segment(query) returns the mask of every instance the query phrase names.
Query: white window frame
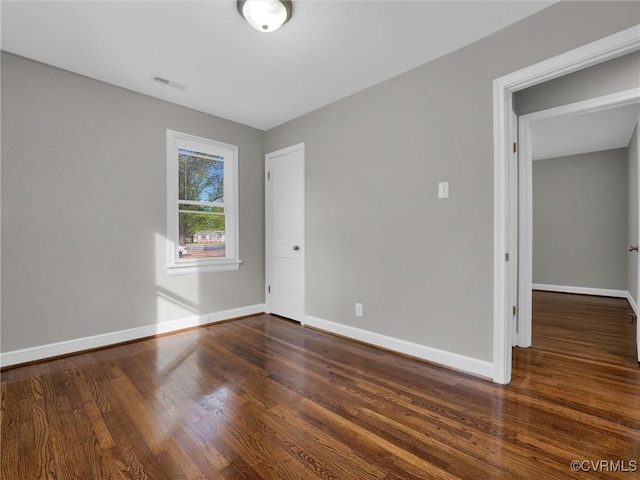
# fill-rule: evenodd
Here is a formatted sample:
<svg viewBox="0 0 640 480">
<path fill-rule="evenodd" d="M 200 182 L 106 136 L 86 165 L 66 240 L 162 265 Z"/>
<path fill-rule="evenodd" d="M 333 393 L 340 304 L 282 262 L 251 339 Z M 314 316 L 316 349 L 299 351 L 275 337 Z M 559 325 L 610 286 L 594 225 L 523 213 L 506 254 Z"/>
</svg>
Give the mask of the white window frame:
<svg viewBox="0 0 640 480">
<path fill-rule="evenodd" d="M 166 270 L 168 276 L 196 274 L 225 271 L 238 270 L 241 263 L 239 255 L 238 160 L 238 150 L 237 146 L 167 129 L 166 139 L 167 143 L 167 259 Z M 226 249 L 226 256 L 215 258 L 187 259 L 179 258 L 178 252 L 179 226 L 178 170 L 179 148 L 186 148 L 201 152 L 224 157 L 224 194 Z"/>
</svg>

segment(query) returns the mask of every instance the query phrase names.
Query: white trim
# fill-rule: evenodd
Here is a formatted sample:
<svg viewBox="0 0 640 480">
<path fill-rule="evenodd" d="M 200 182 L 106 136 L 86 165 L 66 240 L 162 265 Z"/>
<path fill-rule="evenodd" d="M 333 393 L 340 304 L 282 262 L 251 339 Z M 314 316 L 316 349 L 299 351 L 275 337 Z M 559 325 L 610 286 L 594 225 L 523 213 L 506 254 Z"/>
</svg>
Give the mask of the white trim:
<svg viewBox="0 0 640 480">
<path fill-rule="evenodd" d="M 640 102 L 640 87 L 630 89 L 598 97 L 591 98 L 577 102 L 534 112 L 521 116 L 521 119 L 526 119 L 527 123 L 532 123 L 544 120 L 557 119 L 585 113 L 590 113 L 634 104 Z"/>
<path fill-rule="evenodd" d="M 524 68 L 495 80 L 513 92 L 554 79 L 627 54 L 640 49 L 640 24 L 634 26 L 548 59 Z"/>
<path fill-rule="evenodd" d="M 167 276 L 174 276 L 206 273 L 226 271 L 238 270 L 242 261 L 238 260 L 212 260 L 210 261 L 201 260 L 196 264 L 166 264 L 166 270 Z"/>
<path fill-rule="evenodd" d="M 630 292 L 626 292 L 626 297 L 636 317 L 636 343 L 637 359 L 640 364 L 640 334 L 639 311 L 638 306 Z"/>
<path fill-rule="evenodd" d="M 305 325 L 352 339 L 424 360 L 447 367 L 492 379 L 493 373 L 493 365 L 489 362 L 415 343 L 362 329 L 330 321 L 307 315 Z"/>
<path fill-rule="evenodd" d="M 548 291 L 553 292 L 577 294 L 600 296 L 619 298 L 623 298 L 627 299 L 629 295 L 628 291 L 622 290 L 597 288 L 561 285 L 543 284 L 532 283 L 532 289 L 535 290 Z"/>
<path fill-rule="evenodd" d="M 538 122 L 605 110 L 638 103 L 640 102 L 640 87 L 623 91 L 528 114 L 520 117 L 520 138 L 519 142 L 520 148 L 520 177 L 518 186 L 520 191 L 519 210 L 519 229 L 518 236 L 520 243 L 518 293 L 519 303 L 519 340 L 518 345 L 522 347 L 530 347 L 532 343 L 532 299 L 531 294 L 532 286 L 533 198 L 533 144 L 532 133 L 533 125 Z M 621 296 L 602 293 L 606 296 Z M 601 295 L 597 293 L 585 293 L 588 294 Z"/>
<path fill-rule="evenodd" d="M 637 216 L 636 223 L 636 227 L 640 227 L 640 195 L 637 195 L 637 191 L 640 185 L 640 114 L 636 126 L 636 157 L 635 161 L 636 165 L 636 209 Z M 638 306 L 633 297 L 633 295 L 629 290 L 628 295 L 628 300 L 636 316 L 636 345 L 637 359 L 640 364 L 640 322 L 638 319 Z M 638 274 L 636 278 L 636 297 L 640 302 L 640 260 L 636 255 L 636 273 Z M 638 232 L 636 232 L 636 244 L 638 241 Z"/>
<path fill-rule="evenodd" d="M 512 186 L 517 185 L 519 168 L 517 161 L 518 157 L 517 148 L 516 151 L 512 151 L 506 166 L 508 171 L 509 185 L 508 195 L 509 199 L 507 207 L 508 222 L 511 224 L 518 222 L 518 190 Z M 520 344 L 520 338 L 519 317 L 517 316 L 518 298 L 518 291 L 514 287 L 507 290 L 507 300 L 509 304 L 516 307 L 516 313 L 512 313 L 509 322 L 511 345 L 515 346 Z M 512 284 L 518 276 L 518 252 L 519 250 L 518 237 L 513 236 L 509 239 L 507 247 L 511 258 L 505 267 L 508 269 L 508 285 Z M 515 112 L 511 112 L 510 119 L 510 142 L 518 143 L 518 118 Z"/>
<path fill-rule="evenodd" d="M 47 358 L 70 354 L 130 341 L 165 333 L 176 332 L 184 329 L 206 325 L 264 312 L 264 303 L 250 306 L 237 308 L 170 321 L 86 337 L 74 339 L 33 347 L 0 353 L 0 366 L 4 367 L 42 360 Z"/>
<path fill-rule="evenodd" d="M 519 118 L 519 136 L 518 140 L 519 148 L 518 160 L 519 164 L 519 175 L 518 184 L 514 187 L 518 192 L 518 216 L 515 223 L 512 223 L 510 228 L 519 229 L 515 235 L 518 239 L 519 245 L 518 257 L 514 260 L 518 263 L 518 317 L 519 327 L 518 346 L 526 348 L 532 346 L 532 293 L 533 257 L 532 253 L 533 245 L 532 227 L 533 219 L 533 173 L 532 150 L 532 132 L 530 124 L 526 121 L 527 115 Z"/>
<path fill-rule="evenodd" d="M 493 84 L 494 116 L 494 353 L 493 357 L 494 371 L 493 381 L 497 383 L 506 384 L 510 382 L 511 376 L 511 346 L 509 302 L 510 297 L 508 277 L 508 265 L 504 258 L 508 251 L 509 241 L 508 233 L 510 224 L 507 211 L 507 203 L 509 196 L 508 172 L 507 163 L 510 156 L 510 139 L 508 134 L 510 123 L 510 114 L 512 110 L 512 93 L 503 83 L 502 79 L 496 79 Z M 515 262 L 515 257 L 510 260 Z"/>
<path fill-rule="evenodd" d="M 626 292 L 626 298 L 628 301 L 633 311 L 637 318 L 639 314 L 638 310 L 638 306 L 630 292 Z"/>
<path fill-rule="evenodd" d="M 510 306 L 508 302 L 510 288 L 516 288 L 514 284 L 509 285 L 504 259 L 511 236 L 517 234 L 517 226 L 512 224 L 506 216 L 509 187 L 506 164 L 511 148 L 508 135 L 509 127 L 509 115 L 512 110 L 512 94 L 517 91 L 632 52 L 640 49 L 640 25 L 630 28 L 494 80 L 493 106 L 494 120 L 494 353 L 493 357 L 494 371 L 494 383 L 509 384 L 511 377 L 512 350 L 509 332 Z"/>
</svg>

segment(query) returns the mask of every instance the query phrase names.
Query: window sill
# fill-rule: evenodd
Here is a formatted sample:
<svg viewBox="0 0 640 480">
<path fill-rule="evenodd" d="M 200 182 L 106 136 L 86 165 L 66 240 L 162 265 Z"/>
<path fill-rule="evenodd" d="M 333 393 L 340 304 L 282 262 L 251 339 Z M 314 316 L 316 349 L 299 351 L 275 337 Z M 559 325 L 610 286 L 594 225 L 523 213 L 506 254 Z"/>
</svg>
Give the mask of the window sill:
<svg viewBox="0 0 640 480">
<path fill-rule="evenodd" d="M 233 260 L 223 260 L 215 261 L 215 263 L 204 263 L 204 262 L 195 264 L 191 263 L 187 264 L 171 264 L 166 266 L 167 275 L 169 276 L 190 275 L 237 270 L 242 262 L 239 260 Z"/>
</svg>

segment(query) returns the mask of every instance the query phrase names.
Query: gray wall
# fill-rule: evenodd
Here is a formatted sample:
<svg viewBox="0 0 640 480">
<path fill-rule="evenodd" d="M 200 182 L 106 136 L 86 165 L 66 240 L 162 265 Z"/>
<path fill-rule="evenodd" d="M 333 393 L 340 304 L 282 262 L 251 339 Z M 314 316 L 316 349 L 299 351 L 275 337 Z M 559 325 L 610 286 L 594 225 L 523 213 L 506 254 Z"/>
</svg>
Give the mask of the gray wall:
<svg viewBox="0 0 640 480">
<path fill-rule="evenodd" d="M 627 261 L 628 183 L 627 148 L 533 161 L 533 283 L 621 290 L 627 291 Z"/>
<path fill-rule="evenodd" d="M 640 15 L 638 2 L 562 2 L 480 41 L 420 67 L 266 132 L 267 152 L 303 141 L 307 144 L 307 314 L 491 362 L 493 349 L 493 137 L 492 82 L 496 78 L 636 24 Z M 450 199 L 438 201 L 436 186 L 439 181 L 450 181 Z M 363 302 L 365 315 L 362 319 L 354 317 L 354 302 Z"/>
<path fill-rule="evenodd" d="M 523 90 L 514 94 L 514 111 L 520 115 L 547 109 L 638 87 L 640 86 L 640 52 L 634 52 L 617 58 Z M 640 21 L 636 17 L 636 22 Z"/>
<path fill-rule="evenodd" d="M 637 245 L 639 240 L 638 235 L 638 172 L 639 162 L 638 139 L 638 125 L 636 125 L 627 150 L 628 154 L 628 161 L 627 165 L 628 173 L 628 242 L 626 246 Z M 634 301 L 638 304 L 638 252 L 627 252 L 627 288 Z"/>
<path fill-rule="evenodd" d="M 264 302 L 263 132 L 5 53 L 2 54 L 2 101 L 2 352 L 136 327 Z M 240 207 L 240 252 L 243 262 L 239 271 L 167 278 L 165 272 L 166 192 L 166 147 L 165 132 L 167 128 L 239 145 Z"/>
</svg>

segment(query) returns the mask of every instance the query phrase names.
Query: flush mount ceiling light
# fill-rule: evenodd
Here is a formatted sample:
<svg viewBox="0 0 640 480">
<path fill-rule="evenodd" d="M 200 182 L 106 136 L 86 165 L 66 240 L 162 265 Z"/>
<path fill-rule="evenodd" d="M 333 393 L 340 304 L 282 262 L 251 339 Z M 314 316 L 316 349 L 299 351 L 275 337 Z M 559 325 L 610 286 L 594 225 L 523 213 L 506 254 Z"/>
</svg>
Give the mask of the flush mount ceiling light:
<svg viewBox="0 0 640 480">
<path fill-rule="evenodd" d="M 237 0 L 237 7 L 239 12 L 254 29 L 263 32 L 272 32 L 276 30 L 291 18 L 292 10 L 292 2 L 289 0 Z"/>
</svg>

